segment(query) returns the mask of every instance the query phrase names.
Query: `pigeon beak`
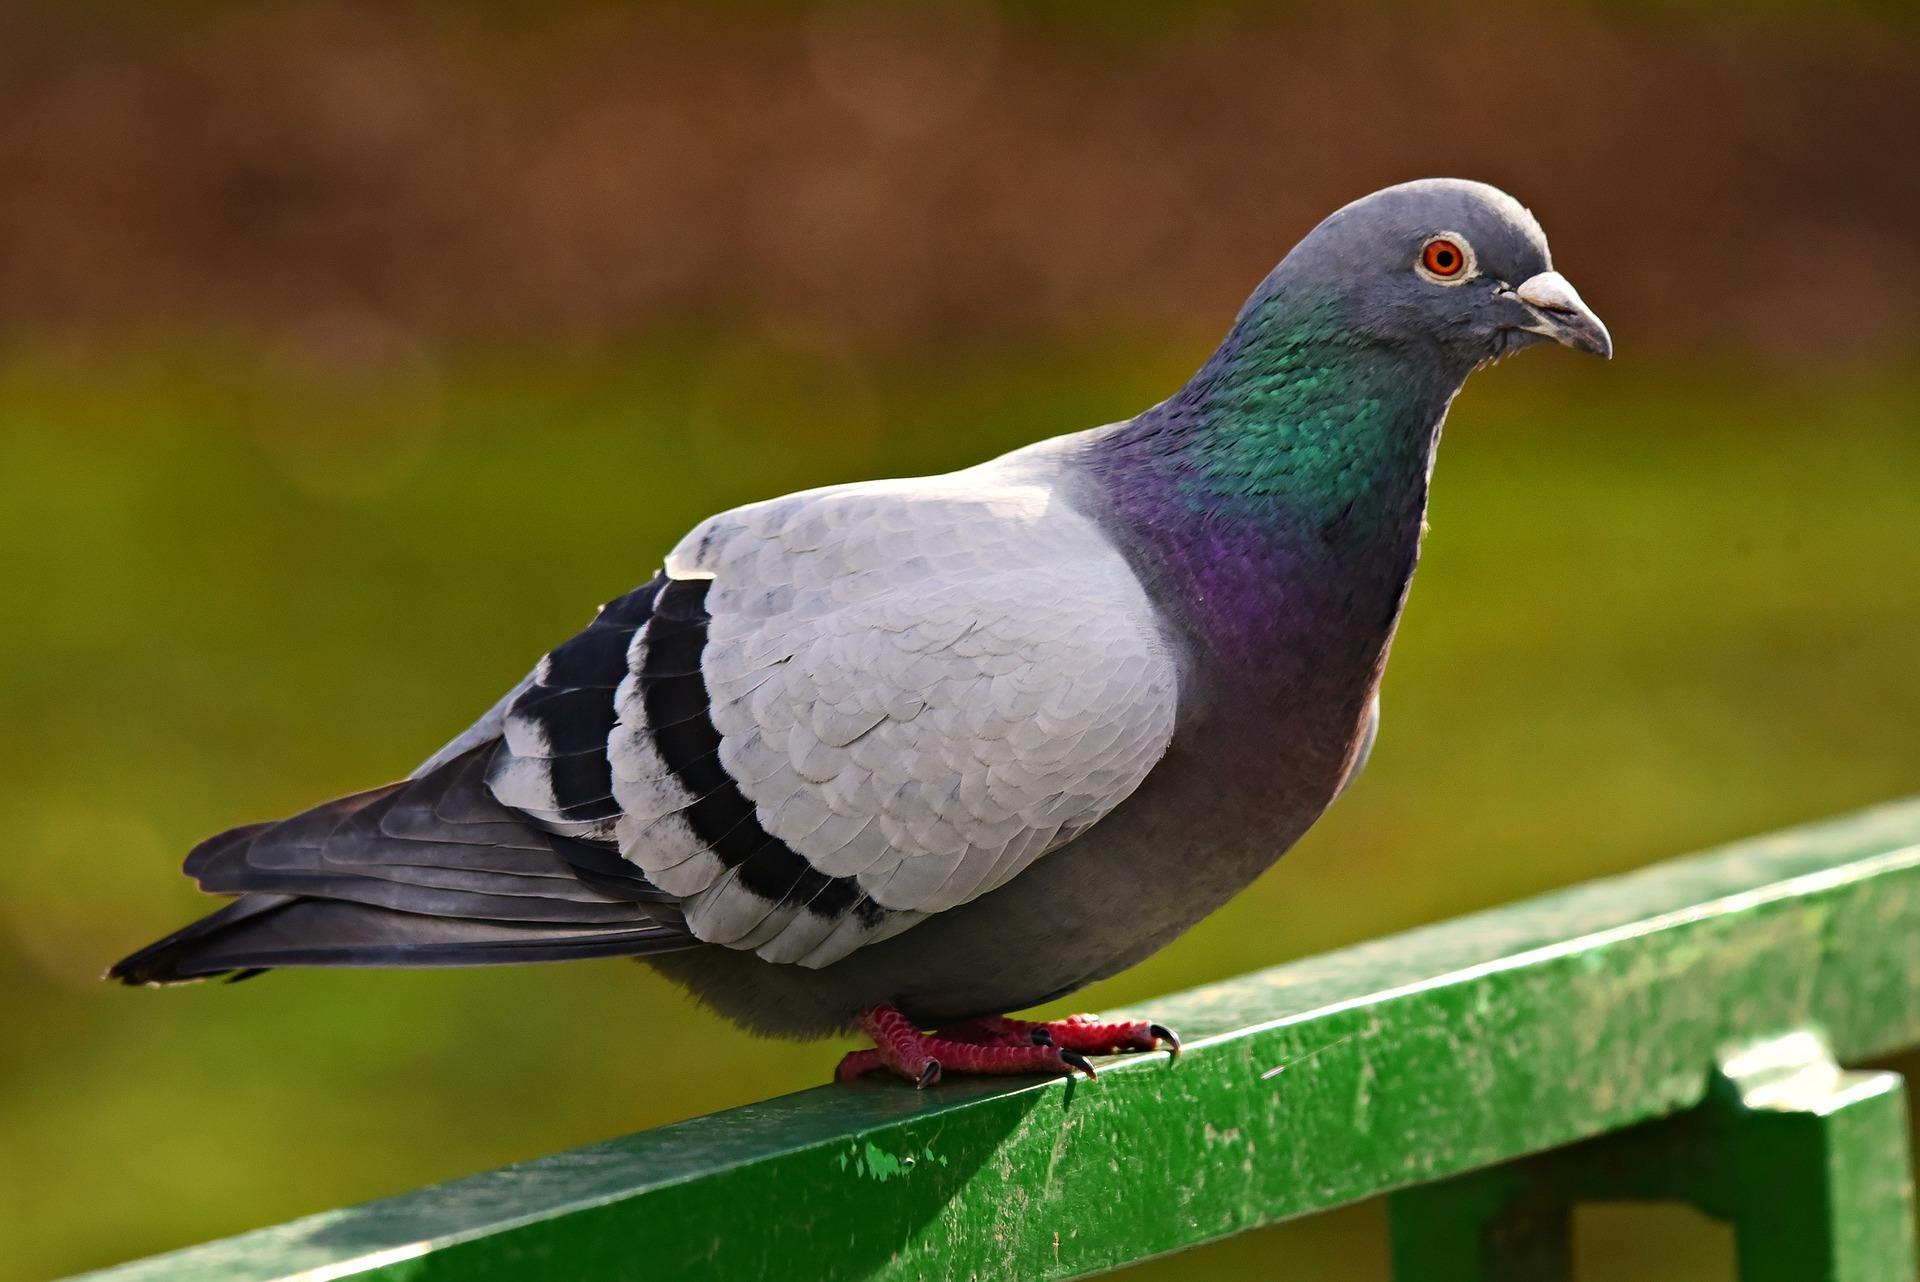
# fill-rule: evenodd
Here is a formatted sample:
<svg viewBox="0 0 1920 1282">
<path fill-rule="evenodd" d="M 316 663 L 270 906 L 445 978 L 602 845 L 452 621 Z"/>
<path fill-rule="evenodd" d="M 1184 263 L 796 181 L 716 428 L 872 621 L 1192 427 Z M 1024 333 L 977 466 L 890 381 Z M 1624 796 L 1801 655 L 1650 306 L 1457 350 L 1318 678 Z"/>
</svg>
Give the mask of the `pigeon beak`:
<svg viewBox="0 0 1920 1282">
<path fill-rule="evenodd" d="M 1527 279 L 1514 290 L 1514 296 L 1527 305 L 1532 315 L 1532 322 L 1518 327 L 1548 337 L 1564 345 L 1605 358 L 1612 356 L 1612 343 L 1606 326 L 1584 302 L 1572 284 L 1558 272 L 1547 271 Z"/>
</svg>

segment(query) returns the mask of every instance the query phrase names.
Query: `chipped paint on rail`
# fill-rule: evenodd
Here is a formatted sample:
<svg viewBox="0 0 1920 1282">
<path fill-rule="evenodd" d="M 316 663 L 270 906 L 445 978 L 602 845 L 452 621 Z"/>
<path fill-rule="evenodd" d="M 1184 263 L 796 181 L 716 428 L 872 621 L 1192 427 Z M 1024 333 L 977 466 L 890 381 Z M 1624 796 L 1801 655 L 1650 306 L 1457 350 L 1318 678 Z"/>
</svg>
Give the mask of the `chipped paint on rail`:
<svg viewBox="0 0 1920 1282">
<path fill-rule="evenodd" d="M 869 1140 L 851 1146 L 839 1156 L 838 1163 L 841 1169 L 855 1175 L 881 1181 L 903 1176 L 911 1172 L 921 1160 L 943 1166 L 947 1165 L 947 1158 L 935 1153 L 931 1143 L 925 1144 L 917 1155 L 911 1152 L 896 1156 Z"/>
</svg>

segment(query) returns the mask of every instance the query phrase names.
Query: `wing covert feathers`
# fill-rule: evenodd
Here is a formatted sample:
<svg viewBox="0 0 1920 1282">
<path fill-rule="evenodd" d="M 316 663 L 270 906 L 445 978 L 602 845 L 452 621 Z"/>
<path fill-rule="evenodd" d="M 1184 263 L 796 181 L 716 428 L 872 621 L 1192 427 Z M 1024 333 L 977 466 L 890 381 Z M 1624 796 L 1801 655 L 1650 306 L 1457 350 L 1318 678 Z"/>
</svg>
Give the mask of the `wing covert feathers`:
<svg viewBox="0 0 1920 1282">
<path fill-rule="evenodd" d="M 767 960 L 820 966 L 1002 885 L 1032 861 L 1087 828 L 1138 787 L 1173 735 L 1177 671 L 1143 588 L 1101 530 L 1039 483 L 1011 479 L 992 465 L 954 476 L 814 491 L 720 515 L 698 528 L 674 551 L 653 619 L 634 633 L 609 752 L 616 801 L 615 842 L 652 882 L 682 899 L 688 928 L 703 940 L 754 950 Z"/>
</svg>

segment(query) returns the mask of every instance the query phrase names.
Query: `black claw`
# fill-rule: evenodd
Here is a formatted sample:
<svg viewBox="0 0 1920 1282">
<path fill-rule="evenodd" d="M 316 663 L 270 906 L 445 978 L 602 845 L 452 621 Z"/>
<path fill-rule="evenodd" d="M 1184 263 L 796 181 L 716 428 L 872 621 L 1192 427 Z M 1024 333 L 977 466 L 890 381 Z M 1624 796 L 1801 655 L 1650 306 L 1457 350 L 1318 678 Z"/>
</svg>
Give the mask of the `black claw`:
<svg viewBox="0 0 1920 1282">
<path fill-rule="evenodd" d="M 1164 1041 L 1168 1046 L 1170 1060 L 1177 1060 L 1181 1053 L 1182 1044 L 1177 1034 L 1169 1028 L 1159 1023 L 1154 1023 L 1149 1025 L 1149 1033 L 1157 1042 Z"/>
<path fill-rule="evenodd" d="M 938 1083 L 941 1077 L 941 1066 L 937 1060 L 928 1059 L 922 1069 L 916 1084 L 916 1089 L 924 1090 Z"/>
<path fill-rule="evenodd" d="M 1085 1074 L 1090 1079 L 1097 1078 L 1097 1072 L 1089 1059 L 1078 1051 L 1070 1050 L 1062 1050 L 1057 1053 L 1061 1061 L 1072 1068 Z"/>
<path fill-rule="evenodd" d="M 1054 1040 L 1049 1029 L 1044 1024 L 1035 1024 L 1029 1031 L 1029 1037 L 1032 1044 L 1038 1046 L 1054 1046 Z"/>
</svg>

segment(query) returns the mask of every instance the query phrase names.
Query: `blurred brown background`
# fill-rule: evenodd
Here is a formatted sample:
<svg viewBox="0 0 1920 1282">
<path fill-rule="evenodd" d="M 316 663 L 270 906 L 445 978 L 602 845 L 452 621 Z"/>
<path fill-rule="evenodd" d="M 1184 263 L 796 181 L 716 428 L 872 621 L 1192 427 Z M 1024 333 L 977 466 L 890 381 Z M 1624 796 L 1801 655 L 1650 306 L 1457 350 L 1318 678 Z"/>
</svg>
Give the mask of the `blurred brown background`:
<svg viewBox="0 0 1920 1282">
<path fill-rule="evenodd" d="M 84 1269 L 819 1082 L 840 1048 L 757 1042 L 714 1021 L 639 967 L 616 963 L 434 974 L 280 974 L 240 987 L 128 993 L 96 982 L 104 963 L 206 906 L 173 870 L 194 839 L 408 770 L 711 510 L 813 483 L 957 467 L 1023 442 L 1131 414 L 1179 385 L 1270 265 L 1325 212 L 1382 184 L 1435 173 L 1488 179 L 1530 203 L 1621 351 L 1611 366 L 1544 351 L 1478 376 L 1451 416 L 1424 564 L 1388 679 L 1383 737 L 1366 779 L 1272 875 L 1165 953 L 1072 1004 L 1121 1004 L 1911 790 L 1920 778 L 1920 220 L 1910 123 L 1920 118 L 1920 24 L 1905 6 L 1650 4 L 803 4 L 11 4 L 0 10 L 0 786 L 12 838 L 0 890 L 0 1280 Z M 1381 1215 L 1370 1205 L 1143 1267 L 1140 1277 L 1384 1277 Z M 1679 1279 L 1728 1268 L 1728 1238 L 1687 1211 L 1607 1210 L 1579 1221 L 1586 1278 Z"/>
<path fill-rule="evenodd" d="M 1081 326 L 1089 313 L 1159 325 L 1213 323 L 1302 229 L 1345 200 L 1410 174 L 1471 174 L 1523 194 L 1604 294 L 1617 328 L 1648 343 L 1749 344 L 1819 358 L 1911 339 L 1920 262 L 1920 167 L 1893 162 L 1920 107 L 1914 32 L 1844 7 L 1682 8 L 1431 4 L 1168 9 L 1090 4 L 1008 8 L 968 0 L 915 5 L 559 5 L 535 20 L 504 6 L 15 5 L 0 20 L 0 315 L 15 326 L 98 331 L 192 319 L 253 329 L 362 307 L 428 338 L 598 336 L 702 313 L 763 313 L 866 335 Z"/>
</svg>

